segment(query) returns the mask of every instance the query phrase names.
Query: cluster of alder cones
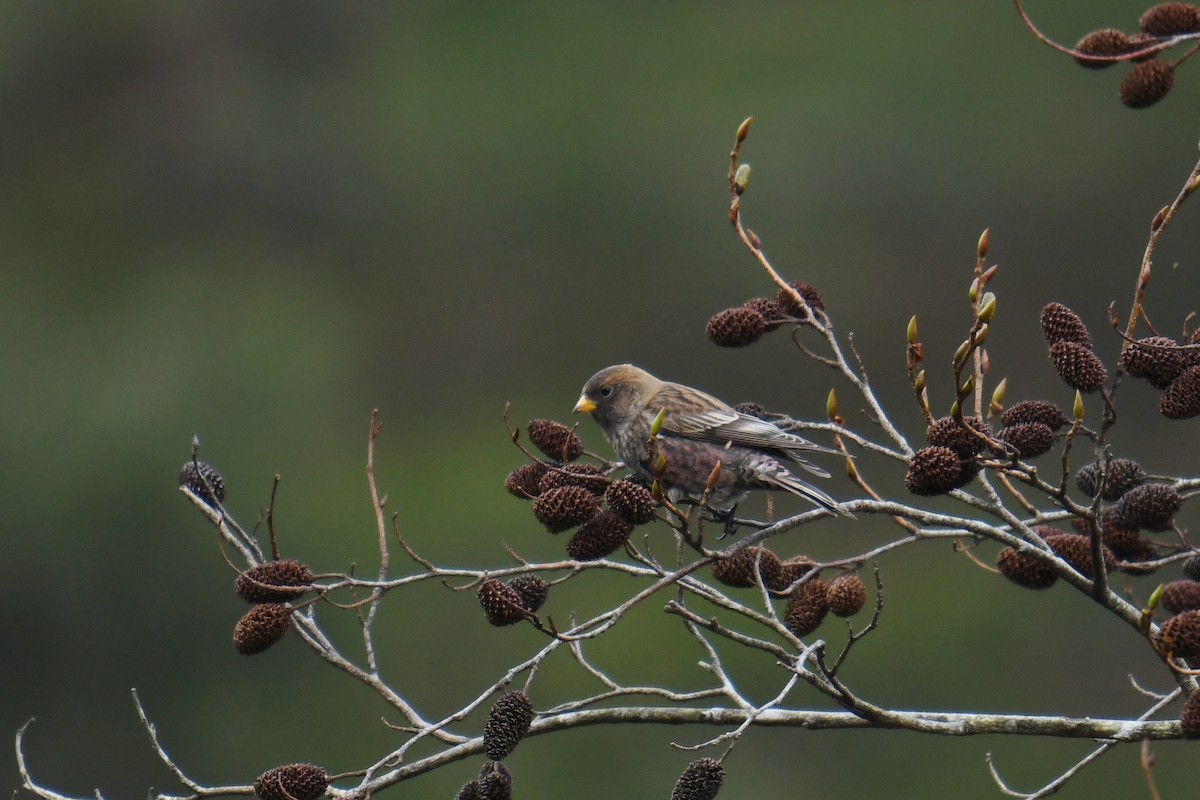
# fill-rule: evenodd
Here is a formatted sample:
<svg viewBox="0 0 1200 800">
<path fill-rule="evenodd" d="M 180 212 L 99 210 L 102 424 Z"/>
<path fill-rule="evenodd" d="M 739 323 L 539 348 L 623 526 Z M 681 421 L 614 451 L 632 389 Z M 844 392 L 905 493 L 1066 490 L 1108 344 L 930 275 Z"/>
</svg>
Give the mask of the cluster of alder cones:
<svg viewBox="0 0 1200 800">
<path fill-rule="evenodd" d="M 842 617 L 852 616 L 862 609 L 866 596 L 864 583 L 856 573 L 842 573 L 827 582 L 820 577 L 821 568 L 805 555 L 784 559 L 765 547 L 750 545 L 738 549 L 729 557 L 713 563 L 712 576 L 724 585 L 736 588 L 755 588 L 761 584 L 771 596 L 787 597 L 788 601 L 783 622 L 796 637 L 804 637 L 814 632 L 830 613 Z"/>
<path fill-rule="evenodd" d="M 293 608 L 289 603 L 313 589 L 314 574 L 305 564 L 294 560 L 277 560 L 254 565 L 236 578 L 234 589 L 240 598 L 253 605 L 251 609 L 239 619 L 234 628 L 233 640 L 236 650 L 245 655 L 255 655 L 268 649 L 280 640 L 290 628 Z M 194 459 L 184 464 L 179 477 L 179 485 L 191 491 L 211 506 L 217 507 L 223 502 L 225 495 L 224 481 L 219 473 L 212 465 Z"/>
<path fill-rule="evenodd" d="M 791 290 L 779 289 L 774 298 L 766 297 L 752 298 L 741 305 L 720 311 L 709 319 L 706 325 L 706 337 L 720 347 L 744 347 L 754 343 L 767 333 L 787 324 L 799 325 L 810 319 L 810 313 L 823 313 L 825 306 L 822 296 L 815 287 L 805 282 L 795 281 L 790 283 L 791 289 L 803 299 L 804 305 L 798 304 Z"/>
<path fill-rule="evenodd" d="M 547 460 L 534 459 L 510 472 L 505 481 L 506 490 L 516 497 L 531 501 L 532 512 L 551 534 L 577 529 L 565 544 L 568 557 L 578 561 L 598 560 L 622 548 L 635 527 L 653 521 L 659 504 L 649 489 L 632 480 L 611 480 L 602 467 L 577 461 L 584 451 L 582 442 L 572 428 L 554 420 L 536 419 L 528 423 L 526 430 L 529 439 Z"/>
<path fill-rule="evenodd" d="M 1193 41 L 1200 36 L 1200 9 L 1190 3 L 1172 3 L 1157 4 L 1144 12 L 1139 21 L 1137 33 L 1132 34 L 1113 28 L 1095 30 L 1083 37 L 1074 47 L 1074 57 L 1079 64 L 1090 69 L 1102 69 L 1120 62 L 1135 62 L 1120 83 L 1119 92 L 1122 103 L 1131 108 L 1145 108 L 1155 104 L 1165 97 L 1174 85 L 1175 71 L 1185 58 L 1191 55 L 1191 50 L 1174 62 L 1158 60 L 1157 56 L 1165 50 L 1182 42 Z"/>
<path fill-rule="evenodd" d="M 1200 668 L 1200 556 L 1192 556 L 1183 563 L 1184 578 L 1162 586 L 1158 606 L 1172 615 L 1161 624 L 1153 640 L 1156 650 L 1165 657 L 1183 659 L 1191 669 Z M 1193 692 L 1187 697 L 1180 716 L 1184 737 L 1191 739 L 1200 739 L 1200 692 Z"/>
<path fill-rule="evenodd" d="M 926 430 L 927 446 L 916 451 L 910 460 L 905 480 L 907 488 L 916 495 L 929 496 L 944 494 L 968 484 L 981 470 L 981 459 L 987 457 L 1032 459 L 1050 452 L 1070 421 L 1058 407 L 1046 400 L 1024 400 L 1005 410 L 1000 417 L 1001 427 L 995 431 L 980 416 L 944 417 L 931 421 Z M 1158 411 L 1170 419 L 1183 419 L 1200 415 L 1200 333 L 1194 333 L 1186 346 L 1161 335 L 1130 342 L 1119 359 L 1118 368 L 1163 390 Z M 1108 370 L 1093 349 L 1092 338 L 1081 318 L 1067 306 L 1057 302 L 1047 304 L 1041 311 L 1040 322 L 1052 366 L 1063 383 L 1085 394 L 1103 391 L 1108 380 Z"/>
<path fill-rule="evenodd" d="M 524 691 L 503 694 L 492 706 L 486 720 L 483 733 L 484 747 L 487 759 L 477 778 L 465 783 L 456 795 L 455 800 L 512 800 L 512 775 L 503 762 L 516 748 L 528 731 L 536 715 L 530 700 Z"/>
<path fill-rule="evenodd" d="M 289 602 L 312 590 L 315 576 L 308 566 L 296 560 L 275 560 L 254 565 L 238 576 L 234 586 L 235 593 L 253 606 L 236 623 L 233 634 L 233 644 L 240 654 L 253 655 L 263 652 L 282 639 L 291 626 L 292 607 Z M 258 776 L 254 784 L 255 794 L 263 800 L 313 800 L 324 795 L 329 784 L 329 776 L 322 767 L 308 763 L 292 763 L 275 767 Z M 191 491 L 210 506 L 219 507 L 225 497 L 224 480 L 212 465 L 193 459 L 182 468 L 179 478 L 179 485 Z"/>
</svg>

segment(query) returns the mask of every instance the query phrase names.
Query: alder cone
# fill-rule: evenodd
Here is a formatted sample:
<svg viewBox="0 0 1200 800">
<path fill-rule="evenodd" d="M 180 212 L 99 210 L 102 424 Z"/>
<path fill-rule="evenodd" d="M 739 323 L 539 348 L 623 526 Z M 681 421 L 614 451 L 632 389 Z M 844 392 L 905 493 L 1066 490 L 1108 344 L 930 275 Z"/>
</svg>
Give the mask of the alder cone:
<svg viewBox="0 0 1200 800">
<path fill-rule="evenodd" d="M 1069 386 L 1083 393 L 1092 393 L 1102 389 L 1107 379 L 1107 372 L 1102 362 L 1088 346 L 1074 341 L 1059 341 L 1050 346 L 1050 356 L 1054 367 L 1059 377 Z"/>
<path fill-rule="evenodd" d="M 295 763 L 276 767 L 260 775 L 255 781 L 254 786 L 255 794 L 263 800 L 314 800 L 323 795 L 328 787 L 328 775 L 324 769 L 316 765 L 305 763 Z"/>
<path fill-rule="evenodd" d="M 515 692 L 502 696 L 492 707 L 485 723 L 483 738 L 487 757 L 493 761 L 499 761 L 511 754 L 528 731 L 535 714 L 528 696 L 523 692 Z"/>
<path fill-rule="evenodd" d="M 234 629 L 233 640 L 236 649 L 243 655 L 255 655 L 268 649 L 280 640 L 289 630 L 291 622 L 291 607 L 284 603 L 262 603 L 254 606 L 240 618 Z"/>
<path fill-rule="evenodd" d="M 294 560 L 281 560 L 257 564 L 248 569 L 235 580 L 235 592 L 244 600 L 251 603 L 279 602 L 295 598 L 309 590 L 315 577 L 311 570 L 301 562 Z"/>
<path fill-rule="evenodd" d="M 710 758 L 703 758 L 690 763 L 677 781 L 671 796 L 671 800 L 713 800 L 717 795 L 724 779 L 724 769 L 720 762 Z"/>
</svg>

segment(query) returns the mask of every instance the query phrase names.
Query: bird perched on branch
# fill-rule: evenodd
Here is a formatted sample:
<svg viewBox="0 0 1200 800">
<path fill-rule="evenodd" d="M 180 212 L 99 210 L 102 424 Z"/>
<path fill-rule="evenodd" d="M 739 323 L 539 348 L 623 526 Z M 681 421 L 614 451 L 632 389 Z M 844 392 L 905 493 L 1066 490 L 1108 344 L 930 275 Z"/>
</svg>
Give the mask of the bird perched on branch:
<svg viewBox="0 0 1200 800">
<path fill-rule="evenodd" d="M 741 413 L 720 400 L 694 388 L 661 380 L 634 365 L 624 364 L 605 368 L 589 378 L 573 411 L 591 414 L 620 459 L 640 478 L 649 482 L 658 479 L 668 500 L 699 503 L 708 489 L 707 506 L 728 521 L 735 506 L 752 489 L 784 489 L 836 514 L 852 516 L 831 497 L 799 477 L 790 469 L 793 463 L 822 478 L 830 473 L 806 460 L 809 453 L 838 453 L 833 449 L 817 445 L 766 420 Z M 664 414 L 657 438 L 650 444 L 652 426 L 660 413 Z"/>
</svg>

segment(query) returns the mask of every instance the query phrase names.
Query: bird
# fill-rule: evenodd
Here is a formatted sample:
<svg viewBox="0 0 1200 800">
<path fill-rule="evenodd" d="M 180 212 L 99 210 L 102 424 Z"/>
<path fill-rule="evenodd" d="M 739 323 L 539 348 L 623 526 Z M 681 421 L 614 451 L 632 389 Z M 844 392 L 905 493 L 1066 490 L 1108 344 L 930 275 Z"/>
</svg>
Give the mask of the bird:
<svg viewBox="0 0 1200 800">
<path fill-rule="evenodd" d="M 730 525 L 735 507 L 751 490 L 784 489 L 835 515 L 854 516 L 829 495 L 794 474 L 793 463 L 816 476 L 827 478 L 830 473 L 807 460 L 808 453 L 839 453 L 835 450 L 812 442 L 763 419 L 740 412 L 715 397 L 689 386 L 662 380 L 632 364 L 619 364 L 602 369 L 586 381 L 573 412 L 590 414 L 627 468 L 646 483 L 659 480 L 665 496 L 673 503 L 705 501 L 715 516 Z M 663 417 L 652 455 L 650 440 L 652 426 L 661 411 Z M 721 465 L 708 497 L 703 497 L 715 466 Z"/>
</svg>

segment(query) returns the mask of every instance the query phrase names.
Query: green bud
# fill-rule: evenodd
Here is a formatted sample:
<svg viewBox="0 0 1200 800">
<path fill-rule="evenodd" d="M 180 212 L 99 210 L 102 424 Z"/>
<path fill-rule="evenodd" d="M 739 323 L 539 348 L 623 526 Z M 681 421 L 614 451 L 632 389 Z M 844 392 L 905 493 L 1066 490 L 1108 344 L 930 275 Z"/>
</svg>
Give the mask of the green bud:
<svg viewBox="0 0 1200 800">
<path fill-rule="evenodd" d="M 917 316 L 913 315 L 908 323 L 906 331 L 906 337 L 908 344 L 913 344 L 917 341 L 918 335 Z"/>
<path fill-rule="evenodd" d="M 743 163 L 738 166 L 734 176 L 734 185 L 736 194 L 741 195 L 747 188 L 750 180 L 751 172 L 750 165 Z"/>
<path fill-rule="evenodd" d="M 748 117 L 738 127 L 736 134 L 736 141 L 739 145 L 747 138 L 753 117 Z"/>
<path fill-rule="evenodd" d="M 977 317 L 981 321 L 986 322 L 990 322 L 994 316 L 996 311 L 997 299 L 994 293 L 988 292 L 983 295 Z"/>
<path fill-rule="evenodd" d="M 650 436 L 657 436 L 661 430 L 665 419 L 666 410 L 664 406 L 658 413 L 652 423 L 650 430 Z"/>
<path fill-rule="evenodd" d="M 972 344 L 971 340 L 965 340 L 957 349 L 952 360 L 954 364 L 960 364 L 964 362 L 971 349 Z"/>
<path fill-rule="evenodd" d="M 992 393 L 991 402 L 993 405 L 999 407 L 1003 405 L 1007 386 L 1007 378 L 1003 378 L 997 385 Z"/>
<path fill-rule="evenodd" d="M 1149 597 L 1147 603 L 1147 607 L 1150 611 L 1154 611 L 1159 604 L 1164 588 L 1163 584 L 1159 584 L 1153 591 Z"/>
</svg>

